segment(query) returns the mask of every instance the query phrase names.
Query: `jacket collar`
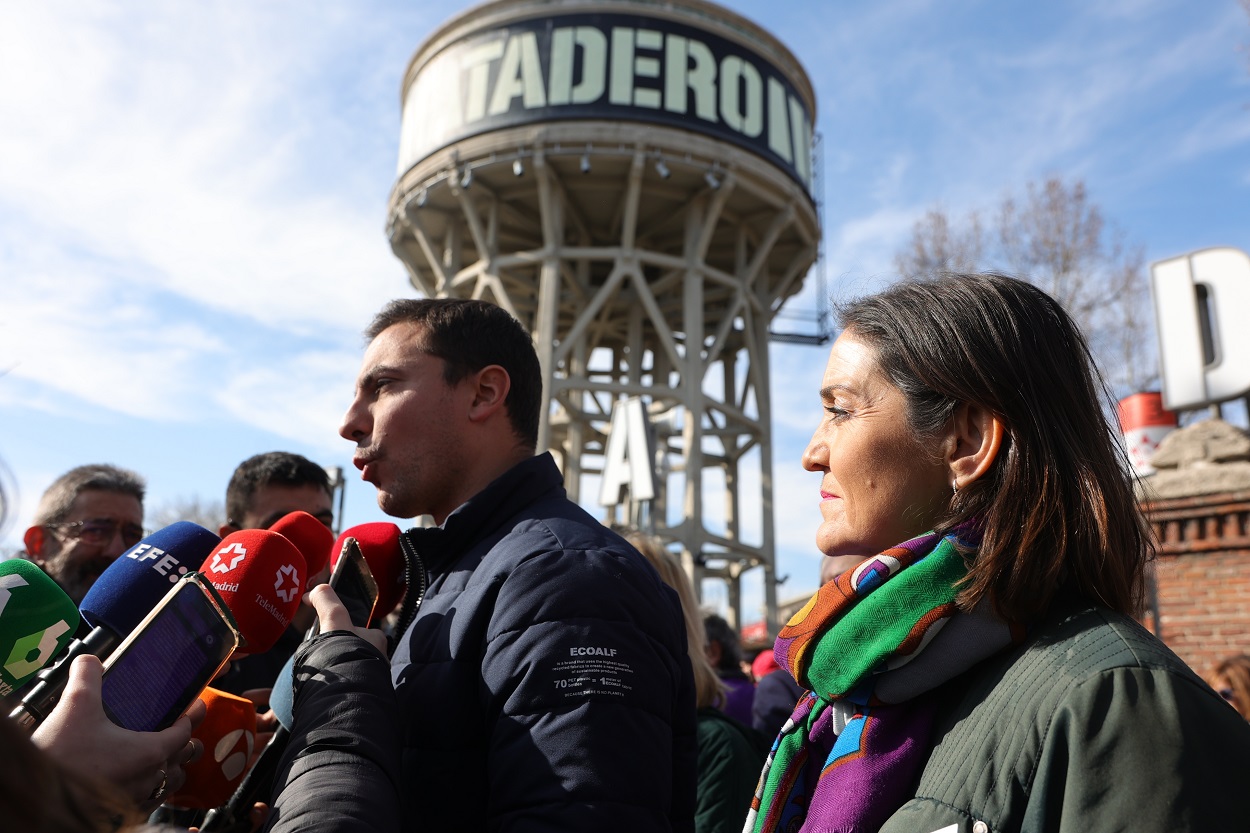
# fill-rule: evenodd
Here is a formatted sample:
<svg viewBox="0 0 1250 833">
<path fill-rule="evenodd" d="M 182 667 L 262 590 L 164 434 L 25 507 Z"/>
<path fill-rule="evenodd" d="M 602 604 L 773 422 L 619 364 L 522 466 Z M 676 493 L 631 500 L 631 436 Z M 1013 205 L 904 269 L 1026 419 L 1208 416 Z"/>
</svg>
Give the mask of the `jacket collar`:
<svg viewBox="0 0 1250 833">
<path fill-rule="evenodd" d="M 563 478 L 550 453 L 545 452 L 519 463 L 494 480 L 481 491 L 455 509 L 439 527 L 414 527 L 404 533 L 421 555 L 428 570 L 436 571 L 467 550 L 476 542 L 489 535 L 505 521 L 546 493 L 557 490 L 563 495 Z"/>
</svg>

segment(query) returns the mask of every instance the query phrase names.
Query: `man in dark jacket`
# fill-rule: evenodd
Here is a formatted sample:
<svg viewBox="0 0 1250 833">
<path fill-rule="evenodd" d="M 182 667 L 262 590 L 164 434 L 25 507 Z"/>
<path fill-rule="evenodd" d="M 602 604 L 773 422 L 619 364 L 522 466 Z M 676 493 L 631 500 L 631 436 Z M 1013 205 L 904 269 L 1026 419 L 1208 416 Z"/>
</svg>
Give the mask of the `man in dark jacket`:
<svg viewBox="0 0 1250 833">
<path fill-rule="evenodd" d="M 504 311 L 484 302 L 442 299 L 392 301 L 365 332 L 370 344 L 340 433 L 357 444 L 354 463 L 378 490 L 379 507 L 396 518 L 430 517 L 434 525 L 408 531 L 401 539 L 410 577 L 391 664 L 400 721 L 402 829 L 452 831 L 660 831 L 692 829 L 696 749 L 693 683 L 678 600 L 634 549 L 566 498 L 560 474 L 549 454 L 534 457 L 541 399 L 542 373 L 528 333 Z M 280 796 L 275 814 L 316 813 L 317 796 Z M 350 738 L 338 753 L 315 752 L 350 777 Z M 295 721 L 299 723 L 300 690 L 297 682 Z M 337 805 L 325 811 L 352 815 Z"/>
</svg>

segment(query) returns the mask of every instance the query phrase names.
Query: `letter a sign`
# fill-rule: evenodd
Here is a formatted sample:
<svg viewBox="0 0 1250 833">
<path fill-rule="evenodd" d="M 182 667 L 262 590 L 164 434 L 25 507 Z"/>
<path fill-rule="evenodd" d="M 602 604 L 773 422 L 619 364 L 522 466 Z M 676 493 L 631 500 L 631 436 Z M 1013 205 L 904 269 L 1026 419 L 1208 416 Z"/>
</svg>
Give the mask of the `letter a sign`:
<svg viewBox="0 0 1250 833">
<path fill-rule="evenodd" d="M 601 489 L 599 503 L 603 506 L 616 506 L 622 502 L 622 490 L 627 488 L 630 499 L 637 501 L 654 499 L 656 492 L 654 467 L 654 447 L 642 401 L 636 397 L 618 401 L 613 410 L 611 426 L 606 446 Z"/>
<path fill-rule="evenodd" d="M 1191 409 L 1236 398 L 1250 391 L 1250 329 L 1243 320 L 1250 309 L 1250 256 L 1240 250 L 1229 248 L 1212 248 L 1152 264 L 1153 295 L 1159 336 L 1164 407 L 1171 410 Z M 1209 317 L 1200 303 L 1199 288 L 1204 290 L 1208 300 Z M 1205 339 L 1213 353 L 1209 361 L 1203 346 Z"/>
</svg>

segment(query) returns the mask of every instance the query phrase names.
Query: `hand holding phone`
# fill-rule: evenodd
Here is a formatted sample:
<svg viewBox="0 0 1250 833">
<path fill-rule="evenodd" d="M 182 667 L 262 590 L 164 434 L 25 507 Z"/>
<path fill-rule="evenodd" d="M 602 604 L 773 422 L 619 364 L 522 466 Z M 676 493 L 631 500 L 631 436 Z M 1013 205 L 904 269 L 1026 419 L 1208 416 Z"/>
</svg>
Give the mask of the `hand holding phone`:
<svg viewBox="0 0 1250 833">
<path fill-rule="evenodd" d="M 312 588 L 307 595 L 309 601 L 317 612 L 320 633 L 335 630 L 341 630 L 354 633 L 370 643 L 385 657 L 387 653 L 386 635 L 379 629 L 361 627 L 353 624 L 352 617 L 348 609 L 337 596 L 333 587 L 326 584 Z"/>
<path fill-rule="evenodd" d="M 92 655 L 81 655 L 71 663 L 63 696 L 45 720 L 36 727 L 32 739 L 45 753 L 67 769 L 85 778 L 103 779 L 116 786 L 138 804 L 147 801 L 164 778 L 167 790 L 176 789 L 184 780 L 183 767 L 203 748 L 189 744 L 194 727 L 203 717 L 203 710 L 194 708 L 168 728 L 156 733 L 127 731 L 108 719 L 102 707 L 101 690 L 102 668 L 100 660 Z"/>
</svg>

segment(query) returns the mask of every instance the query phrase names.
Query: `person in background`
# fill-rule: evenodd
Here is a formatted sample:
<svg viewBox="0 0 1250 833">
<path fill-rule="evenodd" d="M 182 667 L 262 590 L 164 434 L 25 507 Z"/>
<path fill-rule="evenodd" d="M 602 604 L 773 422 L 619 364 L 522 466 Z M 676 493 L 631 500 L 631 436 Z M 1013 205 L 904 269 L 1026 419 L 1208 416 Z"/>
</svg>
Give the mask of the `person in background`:
<svg viewBox="0 0 1250 833">
<path fill-rule="evenodd" d="M 129 833 L 142 821 L 142 809 L 151 809 L 170 788 L 182 783 L 184 767 L 204 751 L 190 736 L 203 711 L 194 709 L 161 733 L 132 732 L 112 724 L 104 714 L 100 693 L 101 662 L 87 655 L 74 661 L 63 697 L 32 737 L 11 721 L 0 718 L 0 827 L 23 833 Z M 10 516 L 11 505 L 7 494 L 0 487 L 0 529 Z M 139 481 L 137 501 L 142 501 L 142 485 Z M 58 484 L 48 491 L 55 500 Z M 65 490 L 75 492 L 72 482 Z"/>
<path fill-rule="evenodd" d="M 1114 413 L 1079 329 L 1057 301 L 1024 281 L 997 274 L 947 274 L 901 284 L 838 307 L 843 330 L 832 348 L 818 395 L 823 413 L 801 463 L 821 476 L 817 547 L 826 555 L 860 562 L 825 585 L 779 634 L 774 655 L 807 691 L 774 744 L 747 821 L 750 831 L 817 830 L 1046 832 L 1229 830 L 1247 826 L 1241 791 L 1250 768 L 1250 726 L 1133 617 L 1140 613 L 1152 545 L 1109 414 Z"/>
<path fill-rule="evenodd" d="M 328 528 L 333 529 L 333 492 L 327 472 L 323 467 L 300 455 L 288 452 L 275 451 L 255 455 L 245 460 L 235 469 L 227 486 L 225 503 L 227 519 L 218 532 L 223 537 L 242 529 L 267 529 L 287 514 L 297 511 L 309 512 Z"/>
<path fill-rule="evenodd" d="M 328 528 L 333 529 L 333 492 L 326 470 L 309 459 L 294 453 L 275 451 L 255 455 L 241 462 L 233 473 L 226 490 L 227 521 L 218 530 L 222 537 L 243 529 L 267 529 L 290 512 L 303 511 L 314 516 Z M 257 690 L 272 687 L 278 673 L 300 644 L 315 615 L 309 606 L 302 605 L 290 625 L 272 648 L 265 653 L 248 655 L 233 661 L 228 671 L 213 683 L 214 687 L 235 694 L 257 696 Z M 323 581 L 325 576 L 311 578 L 313 584 Z"/>
<path fill-rule="evenodd" d="M 1250 655 L 1241 654 L 1229 657 L 1219 662 L 1210 673 L 1208 680 L 1212 688 L 1244 718 L 1250 721 Z"/>
<path fill-rule="evenodd" d="M 648 559 L 665 583 L 677 592 L 685 621 L 688 653 L 694 674 L 697 707 L 698 775 L 696 790 L 695 833 L 740 833 L 767 750 L 767 742 L 754 730 L 723 713 L 719 707 L 724 701 L 724 687 L 707 658 L 704 631 L 690 581 L 675 555 L 668 551 L 653 537 L 632 531 L 625 538 Z"/>
<path fill-rule="evenodd" d="M 776 737 L 792 713 L 802 694 L 803 690 L 786 669 L 778 665 L 772 649 L 760 653 L 753 662 L 752 669 L 756 684 L 755 698 L 752 707 L 752 726 L 767 737 Z M 827 556 L 821 559 L 819 570 L 819 584 L 823 586 L 837 577 L 840 573 L 857 565 L 860 561 L 857 557 Z"/>
<path fill-rule="evenodd" d="M 20 555 L 43 569 L 77 605 L 104 570 L 145 535 L 143 526 L 145 483 L 135 472 L 107 464 L 77 466 L 59 477 L 43 494 L 30 527 L 23 534 L 24 551 Z"/>
<path fill-rule="evenodd" d="M 765 738 L 775 738 L 791 715 L 802 693 L 802 689 L 789 673 L 777 664 L 773 651 L 769 649 L 759 653 L 752 664 L 752 673 L 756 680 L 756 688 L 752 706 L 752 727 Z"/>
<path fill-rule="evenodd" d="M 739 722 L 750 725 L 752 721 L 752 706 L 755 694 L 755 683 L 743 670 L 743 657 L 740 637 L 725 619 L 715 614 L 708 613 L 703 617 L 708 658 L 726 690 L 726 696 L 722 711 Z"/>
</svg>

